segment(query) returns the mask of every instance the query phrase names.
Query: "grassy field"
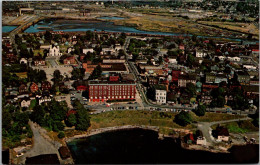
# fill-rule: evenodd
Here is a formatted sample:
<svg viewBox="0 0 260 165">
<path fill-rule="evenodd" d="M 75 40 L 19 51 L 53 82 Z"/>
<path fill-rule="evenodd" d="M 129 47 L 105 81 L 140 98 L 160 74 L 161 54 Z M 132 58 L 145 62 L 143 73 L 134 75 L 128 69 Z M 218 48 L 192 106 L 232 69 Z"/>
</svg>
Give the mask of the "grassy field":
<svg viewBox="0 0 260 165">
<path fill-rule="evenodd" d="M 43 49 L 37 49 L 32 52 L 34 52 L 34 56 L 38 56 L 39 52 L 43 57 L 44 52 L 43 54 Z"/>
<path fill-rule="evenodd" d="M 255 132 L 259 131 L 259 128 L 254 126 L 250 120 L 246 120 L 244 121 L 237 122 L 233 122 L 222 124 L 220 125 L 227 127 L 230 133 L 240 133 Z M 213 124 L 212 129 L 215 129 L 217 126 L 218 125 L 214 125 Z"/>
<path fill-rule="evenodd" d="M 217 26 L 221 28 L 226 28 L 231 30 L 235 30 L 241 32 L 247 33 L 249 32 L 255 35 L 258 35 L 259 33 L 259 31 L 257 27 L 252 24 L 248 23 L 229 22 L 220 22 L 204 21 L 199 21 L 199 23 L 201 23 L 209 25 L 213 25 Z"/>
<path fill-rule="evenodd" d="M 183 127 L 173 122 L 176 113 L 162 113 L 154 111 L 153 112 L 149 111 L 132 111 L 128 110 L 130 111 L 112 111 L 94 115 L 91 116 L 91 128 L 89 129 L 96 129 L 106 127 L 108 127 L 126 125 L 145 125 L 158 126 L 161 128 L 177 128 L 190 129 L 194 128 L 194 126 L 190 124 L 185 127 Z M 228 120 L 233 119 L 240 118 L 243 116 L 235 115 L 224 114 L 212 113 L 206 113 L 206 115 L 202 117 L 200 117 L 196 116 L 192 111 L 191 113 L 192 119 L 195 121 L 213 121 Z"/>
<path fill-rule="evenodd" d="M 244 116 L 237 115 L 225 114 L 221 113 L 217 113 L 207 112 L 205 115 L 200 117 L 195 115 L 192 111 L 191 113 L 191 117 L 192 115 L 193 120 L 201 122 L 210 122 L 214 121 L 229 120 L 241 118 L 244 118 Z"/>
</svg>

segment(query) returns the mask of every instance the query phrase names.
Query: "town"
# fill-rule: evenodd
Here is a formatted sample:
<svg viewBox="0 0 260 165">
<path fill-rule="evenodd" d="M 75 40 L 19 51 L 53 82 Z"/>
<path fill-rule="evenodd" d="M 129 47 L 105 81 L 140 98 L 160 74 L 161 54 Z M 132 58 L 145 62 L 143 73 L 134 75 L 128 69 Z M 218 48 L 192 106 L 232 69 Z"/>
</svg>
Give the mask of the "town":
<svg viewBox="0 0 260 165">
<path fill-rule="evenodd" d="M 217 32 L 204 37 L 199 34 L 187 35 L 173 35 L 148 33 L 144 34 L 132 32 L 97 30 L 71 31 L 50 29 L 38 23 L 43 20 L 48 23 L 58 21 L 62 15 L 66 15 L 68 20 L 73 21 L 83 17 L 90 17 L 90 22 L 98 17 L 102 16 L 102 12 L 98 13 L 87 10 L 79 10 L 75 7 L 88 8 L 92 5 L 105 10 L 112 9 L 111 4 L 120 11 L 120 3 L 111 3 L 103 2 L 75 3 L 74 8 L 64 4 L 62 10 L 56 8 L 59 3 L 40 2 L 17 3 L 13 10 L 6 8 L 12 6 L 11 2 L 5 2 L 2 9 L 7 12 L 2 17 L 10 17 L 9 25 L 19 25 L 14 29 L 8 32 L 3 32 L 2 41 L 2 143 L 11 158 L 8 163 L 15 164 L 26 163 L 37 163 L 37 156 L 47 154 L 46 160 L 58 159 L 61 164 L 74 163 L 67 146 L 65 139 L 92 133 L 111 127 L 111 131 L 116 126 L 153 127 L 159 132 L 159 138 L 170 137 L 181 137 L 183 147 L 189 149 L 205 150 L 215 152 L 228 152 L 228 148 L 236 144 L 259 144 L 259 136 L 258 132 L 259 122 L 259 46 L 258 36 L 259 29 L 255 29 L 245 32 L 237 30 L 219 28 Z M 221 13 L 228 14 L 230 19 L 240 19 L 242 14 L 234 9 L 232 2 L 227 10 L 218 8 Z M 206 19 L 216 18 L 205 9 L 205 17 L 198 17 L 199 21 L 198 28 L 205 29 Z M 195 11 L 190 7 L 190 12 L 201 13 L 205 6 L 197 6 Z M 26 32 L 26 28 L 38 27 L 38 32 Z M 182 11 L 181 19 L 189 19 L 190 15 Z M 146 9 L 148 6 L 136 6 L 130 10 Z M 212 36 L 218 33 L 226 34 L 224 38 Z M 257 26 L 260 18 L 256 17 L 257 23 L 251 19 L 252 25 Z M 110 10 L 103 15 L 115 16 Z M 180 8 L 168 13 L 180 13 Z M 253 12 L 247 14 L 247 18 L 255 16 Z M 45 3 L 52 8 L 43 8 Z M 216 25 L 208 28 L 214 28 L 221 25 Z M 135 13 L 127 12 L 128 16 Z M 156 10 L 152 6 L 149 10 Z M 249 21 L 242 18 L 244 22 Z M 252 2 L 249 6 L 254 6 Z"/>
</svg>

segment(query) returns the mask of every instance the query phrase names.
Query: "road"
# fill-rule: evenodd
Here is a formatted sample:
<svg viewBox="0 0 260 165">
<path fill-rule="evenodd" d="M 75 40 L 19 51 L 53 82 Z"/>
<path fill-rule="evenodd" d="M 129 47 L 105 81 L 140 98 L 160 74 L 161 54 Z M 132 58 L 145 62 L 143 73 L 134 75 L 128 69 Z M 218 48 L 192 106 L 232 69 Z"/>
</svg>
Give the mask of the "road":
<svg viewBox="0 0 260 165">
<path fill-rule="evenodd" d="M 215 141 L 213 136 L 212 135 L 212 131 L 211 126 L 213 125 L 226 123 L 230 122 L 234 122 L 244 120 L 248 120 L 251 118 L 245 117 L 247 118 L 235 119 L 222 121 L 212 122 L 199 122 L 197 125 L 197 129 L 201 131 L 209 144 L 210 145 L 212 145 L 216 143 L 216 141 Z"/>
</svg>

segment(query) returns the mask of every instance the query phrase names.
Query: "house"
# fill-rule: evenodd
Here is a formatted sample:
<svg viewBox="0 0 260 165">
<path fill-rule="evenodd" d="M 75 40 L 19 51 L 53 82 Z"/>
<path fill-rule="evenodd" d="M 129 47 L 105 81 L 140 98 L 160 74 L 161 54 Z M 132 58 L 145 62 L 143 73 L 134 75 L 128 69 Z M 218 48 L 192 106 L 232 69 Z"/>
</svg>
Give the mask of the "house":
<svg viewBox="0 0 260 165">
<path fill-rule="evenodd" d="M 207 56 L 207 53 L 205 51 L 201 50 L 197 50 L 196 53 L 196 57 L 202 57 L 203 58 Z"/>
<path fill-rule="evenodd" d="M 165 104 L 166 102 L 167 94 L 166 87 L 162 85 L 155 85 L 153 86 L 155 89 L 155 97 L 157 104 Z"/>
<path fill-rule="evenodd" d="M 47 53 L 47 56 L 54 56 L 55 57 L 63 55 L 62 54 L 61 52 L 60 54 L 60 50 L 59 46 L 55 45 L 57 46 L 53 45 L 50 45 L 49 48 L 49 53 Z"/>
<path fill-rule="evenodd" d="M 19 93 L 23 93 L 28 91 L 27 85 L 23 84 L 21 85 L 20 85 L 19 89 Z"/>
<path fill-rule="evenodd" d="M 26 58 L 21 58 L 20 60 L 20 64 L 27 64 L 27 62 L 28 62 Z"/>
<path fill-rule="evenodd" d="M 215 74 L 211 73 L 206 73 L 206 83 L 214 83 L 216 78 Z"/>
<path fill-rule="evenodd" d="M 49 91 L 51 88 L 52 87 L 50 82 L 48 81 L 44 81 L 43 83 L 42 81 L 41 87 L 42 91 L 47 90 Z"/>
<path fill-rule="evenodd" d="M 41 105 L 43 103 L 49 102 L 53 99 L 52 98 L 51 96 L 44 95 L 46 96 L 41 96 L 39 99 L 39 105 Z"/>
<path fill-rule="evenodd" d="M 196 82 L 196 75 L 190 74 L 180 74 L 179 77 L 178 82 L 178 86 L 181 87 L 186 87 L 186 84 L 191 83 L 193 83 L 195 86 Z"/>
<path fill-rule="evenodd" d="M 59 151 L 60 155 L 62 159 L 66 159 L 70 157 L 71 154 L 70 153 L 69 149 L 65 146 L 61 146 L 58 151 Z"/>
<path fill-rule="evenodd" d="M 197 136 L 196 144 L 198 145 L 202 145 L 206 146 L 207 145 L 206 138 L 204 137 L 199 136 L 198 138 Z"/>
<path fill-rule="evenodd" d="M 178 82 L 179 76 L 181 73 L 181 71 L 179 70 L 172 70 L 172 81 L 174 82 Z"/>
<path fill-rule="evenodd" d="M 85 48 L 84 50 L 83 48 L 83 53 L 86 54 L 89 52 L 92 53 L 94 52 L 94 49 L 92 48 Z"/>
<path fill-rule="evenodd" d="M 33 62 L 35 66 L 42 66 L 46 65 L 46 63 L 44 59 L 40 56 L 34 56 L 33 58 Z"/>
<path fill-rule="evenodd" d="M 21 107 L 25 107 L 28 108 L 29 107 L 31 102 L 30 98 L 26 97 L 27 98 L 23 98 L 21 102 Z"/>
<path fill-rule="evenodd" d="M 155 85 L 159 83 L 159 79 L 157 77 L 149 76 L 148 75 L 147 81 L 149 85 Z"/>
<path fill-rule="evenodd" d="M 177 56 L 170 56 L 169 58 L 168 56 L 169 63 L 173 64 L 177 64 L 178 63 L 177 60 Z"/>
<path fill-rule="evenodd" d="M 76 64 L 75 56 L 68 56 L 70 57 L 66 57 L 63 61 L 63 62 L 65 65 L 72 64 Z"/>
<path fill-rule="evenodd" d="M 218 84 L 224 81 L 227 83 L 228 83 L 227 76 L 224 74 L 217 74 L 215 77 L 215 83 Z"/>
<path fill-rule="evenodd" d="M 245 71 L 239 71 L 237 72 L 236 73 L 236 77 L 238 81 L 241 85 L 248 85 L 250 81 L 250 75 Z"/>
<path fill-rule="evenodd" d="M 217 141 L 223 141 L 228 142 L 229 140 L 229 133 L 228 129 L 222 126 L 218 126 L 216 129 L 215 131 L 214 129 L 214 133 L 215 137 L 219 140 Z"/>
<path fill-rule="evenodd" d="M 38 90 L 39 89 L 37 84 L 33 82 L 30 86 L 30 91 L 33 93 L 37 92 Z"/>
</svg>

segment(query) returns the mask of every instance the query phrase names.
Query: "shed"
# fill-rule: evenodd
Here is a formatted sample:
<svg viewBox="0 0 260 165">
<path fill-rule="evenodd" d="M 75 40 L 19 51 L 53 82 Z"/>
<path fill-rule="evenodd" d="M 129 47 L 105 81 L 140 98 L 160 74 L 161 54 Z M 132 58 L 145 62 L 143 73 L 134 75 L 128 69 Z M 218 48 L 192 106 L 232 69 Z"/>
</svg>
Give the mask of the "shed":
<svg viewBox="0 0 260 165">
<path fill-rule="evenodd" d="M 70 152 L 68 148 L 65 146 L 63 146 L 59 148 L 59 152 L 62 159 L 66 159 L 70 157 Z"/>
</svg>

